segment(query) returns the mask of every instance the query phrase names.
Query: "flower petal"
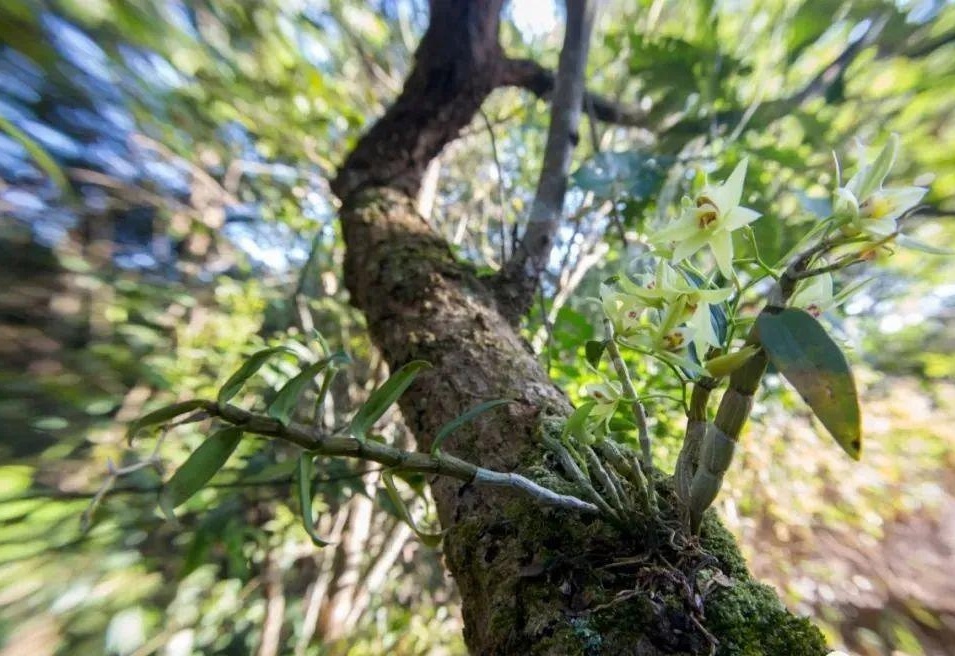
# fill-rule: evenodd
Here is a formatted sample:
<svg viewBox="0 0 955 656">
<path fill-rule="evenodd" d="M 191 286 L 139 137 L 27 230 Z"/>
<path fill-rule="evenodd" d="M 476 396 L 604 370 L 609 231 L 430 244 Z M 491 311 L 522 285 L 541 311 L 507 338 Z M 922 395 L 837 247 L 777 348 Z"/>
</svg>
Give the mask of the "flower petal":
<svg viewBox="0 0 955 656">
<path fill-rule="evenodd" d="M 720 288 L 716 289 L 703 289 L 696 292 L 700 300 L 710 304 L 718 303 L 726 300 L 733 294 L 734 290 L 731 288 Z"/>
<path fill-rule="evenodd" d="M 731 210 L 739 205 L 748 164 L 748 158 L 744 158 L 735 168 L 727 180 L 721 185 L 709 190 L 710 196 L 715 203 L 721 214 L 725 217 Z"/>
<path fill-rule="evenodd" d="M 710 245 L 720 271 L 728 280 L 733 277 L 732 261 L 733 257 L 733 250 L 732 237 L 730 233 L 726 231 L 718 231 L 711 236 Z"/>
<path fill-rule="evenodd" d="M 697 230 L 692 236 L 678 243 L 674 250 L 671 263 L 678 263 L 694 254 L 707 243 L 709 236 L 707 233 Z"/>
<path fill-rule="evenodd" d="M 695 219 L 691 213 L 688 212 L 683 214 L 677 219 L 651 235 L 651 241 L 655 243 L 664 243 L 672 241 L 678 241 L 686 239 L 699 231 Z"/>
<path fill-rule="evenodd" d="M 899 144 L 899 136 L 894 132 L 871 165 L 866 167 L 866 171 L 857 194 L 858 198 L 865 199 L 881 187 L 883 182 L 894 164 Z"/>
<path fill-rule="evenodd" d="M 738 206 L 732 209 L 728 214 L 723 216 L 721 220 L 721 228 L 727 231 L 733 231 L 745 226 L 753 222 L 762 216 L 760 213 L 748 208 Z"/>
<path fill-rule="evenodd" d="M 904 187 L 902 188 L 893 188 L 885 189 L 881 192 L 892 205 L 892 209 L 884 218 L 896 219 L 900 217 L 918 204 L 927 192 L 927 188 L 917 187 Z"/>
</svg>

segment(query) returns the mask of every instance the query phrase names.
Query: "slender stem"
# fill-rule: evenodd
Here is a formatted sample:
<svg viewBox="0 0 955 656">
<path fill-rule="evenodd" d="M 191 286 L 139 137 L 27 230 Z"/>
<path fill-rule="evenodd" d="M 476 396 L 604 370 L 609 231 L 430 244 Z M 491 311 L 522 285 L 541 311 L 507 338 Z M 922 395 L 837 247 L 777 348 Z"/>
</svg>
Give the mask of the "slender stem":
<svg viewBox="0 0 955 656">
<path fill-rule="evenodd" d="M 494 472 L 442 452 L 435 454 L 406 451 L 371 440 L 360 441 L 344 434 L 328 433 L 294 422 L 287 426 L 269 417 L 258 415 L 229 404 L 220 405 L 209 401 L 205 406 L 206 412 L 242 429 L 249 433 L 281 439 L 320 455 L 350 457 L 374 462 L 403 471 L 443 475 L 470 483 L 509 487 L 529 494 L 541 503 L 591 513 L 599 512 L 597 505 L 572 496 L 559 494 L 517 474 Z"/>
<path fill-rule="evenodd" d="M 632 400 L 631 405 L 638 427 L 638 434 L 643 464 L 648 470 L 652 468 L 652 459 L 651 442 L 647 425 L 646 413 L 643 405 L 640 401 L 628 369 L 622 358 L 621 354 L 615 340 L 615 336 L 612 322 L 606 317 L 604 321 L 607 349 L 614 368 L 623 387 L 624 394 Z"/>
</svg>

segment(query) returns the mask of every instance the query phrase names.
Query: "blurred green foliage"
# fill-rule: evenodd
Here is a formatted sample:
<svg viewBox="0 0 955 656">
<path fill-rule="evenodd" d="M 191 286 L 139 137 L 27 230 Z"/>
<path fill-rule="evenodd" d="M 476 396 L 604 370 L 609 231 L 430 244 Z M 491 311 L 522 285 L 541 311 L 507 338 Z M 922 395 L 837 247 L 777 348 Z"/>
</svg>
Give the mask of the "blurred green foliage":
<svg viewBox="0 0 955 656">
<path fill-rule="evenodd" d="M 377 499 L 382 491 L 375 469 L 355 463 L 317 461 L 313 508 L 319 533 L 338 544 L 318 552 L 300 524 L 293 485 L 298 452 L 290 447 L 244 439 L 221 473 L 179 509 L 181 527 L 164 522 L 156 506 L 158 486 L 204 439 L 206 427 L 189 424 L 163 437 L 157 451 L 166 471 L 146 467 L 119 479 L 96 511 L 92 531 L 81 535 L 80 518 L 107 477 L 107 461 L 123 467 L 149 458 L 160 436 L 142 436 L 131 451 L 123 442 L 126 421 L 180 399 L 213 396 L 220 385 L 253 351 L 280 344 L 317 357 L 314 330 L 356 360 L 332 386 L 323 421 L 341 426 L 386 374 L 341 283 L 342 248 L 327 180 L 358 135 L 398 91 L 426 21 L 426 3 L 413 0 L 287 2 L 139 0 L 7 0 L 0 5 L 0 414 L 0 642 L 6 653 L 223 654 L 298 654 L 463 653 L 455 595 L 437 561 Z M 911 220 L 910 231 L 933 245 L 955 244 L 955 7 L 938 1 L 609 2 L 591 53 L 590 87 L 647 113 L 646 130 L 586 124 L 563 225 L 539 303 L 525 324 L 526 336 L 571 396 L 599 377 L 585 366 L 584 344 L 599 335 L 598 281 L 640 266 L 641 238 L 707 172 L 718 179 L 749 155 L 748 204 L 767 215 L 755 225 L 759 253 L 768 260 L 782 255 L 826 207 L 835 180 L 830 151 L 846 156 L 855 137 L 877 145 L 893 130 L 904 140 L 897 177 L 930 186 L 929 208 Z M 864 654 L 934 654 L 953 639 L 951 593 L 898 547 L 899 532 L 921 530 L 927 562 L 942 550 L 955 493 L 952 422 L 955 328 L 952 260 L 904 251 L 853 273 L 872 282 L 843 313 L 823 318 L 850 351 L 861 380 L 867 447 L 861 465 L 849 461 L 797 410 L 794 394 L 773 377 L 728 482 L 721 511 L 743 540 L 759 573 L 783 588 L 792 604 L 828 623 L 833 640 Z M 479 118 L 438 160 L 430 219 L 461 256 L 490 271 L 514 248 L 514 236 L 533 195 L 547 119 L 547 105 L 508 88 L 495 93 Z M 633 360 L 634 375 L 647 403 L 660 461 L 673 464 L 681 390 L 659 364 Z M 560 31 L 537 32 L 507 9 L 501 37 L 508 53 L 555 65 Z M 271 391 L 298 372 L 291 361 L 274 360 L 249 381 L 234 402 L 265 407 Z M 390 412 L 379 426 L 396 443 L 411 443 L 399 419 Z M 741 239 L 736 251 L 752 254 L 753 244 Z"/>
</svg>

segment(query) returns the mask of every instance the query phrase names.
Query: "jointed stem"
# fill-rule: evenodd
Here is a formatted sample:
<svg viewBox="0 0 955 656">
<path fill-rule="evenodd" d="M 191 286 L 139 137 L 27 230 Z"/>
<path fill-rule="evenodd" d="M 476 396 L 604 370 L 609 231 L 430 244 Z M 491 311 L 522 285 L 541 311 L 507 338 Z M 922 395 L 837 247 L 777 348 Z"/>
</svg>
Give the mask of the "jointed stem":
<svg viewBox="0 0 955 656">
<path fill-rule="evenodd" d="M 632 400 L 631 407 L 637 423 L 639 440 L 644 467 L 649 471 L 653 467 L 652 458 L 651 444 L 644 406 L 640 401 L 628 369 L 622 358 L 621 354 L 615 340 L 613 325 L 609 319 L 605 318 L 604 322 L 607 347 L 613 366 L 622 385 L 624 394 Z"/>
</svg>

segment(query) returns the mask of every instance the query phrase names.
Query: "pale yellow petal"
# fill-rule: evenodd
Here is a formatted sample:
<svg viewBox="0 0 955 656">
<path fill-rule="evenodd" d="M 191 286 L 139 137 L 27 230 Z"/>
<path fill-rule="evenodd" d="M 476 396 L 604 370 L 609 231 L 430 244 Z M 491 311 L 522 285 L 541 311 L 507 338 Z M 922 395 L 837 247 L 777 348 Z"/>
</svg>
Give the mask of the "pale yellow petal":
<svg viewBox="0 0 955 656">
<path fill-rule="evenodd" d="M 726 215 L 722 217 L 720 226 L 725 230 L 733 231 L 745 226 L 760 218 L 761 214 L 751 209 L 742 207 L 735 207 Z"/>
<path fill-rule="evenodd" d="M 709 234 L 697 230 L 692 236 L 678 243 L 675 247 L 671 261 L 674 263 L 678 263 L 691 256 L 703 247 L 707 243 Z"/>
<path fill-rule="evenodd" d="M 732 235 L 726 231 L 718 231 L 711 236 L 710 245 L 720 271 L 726 279 L 732 279 L 733 275 L 732 263 L 733 255 Z"/>
</svg>

